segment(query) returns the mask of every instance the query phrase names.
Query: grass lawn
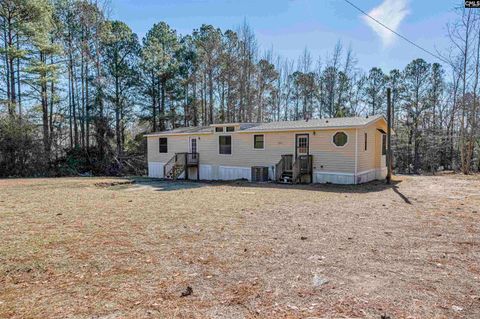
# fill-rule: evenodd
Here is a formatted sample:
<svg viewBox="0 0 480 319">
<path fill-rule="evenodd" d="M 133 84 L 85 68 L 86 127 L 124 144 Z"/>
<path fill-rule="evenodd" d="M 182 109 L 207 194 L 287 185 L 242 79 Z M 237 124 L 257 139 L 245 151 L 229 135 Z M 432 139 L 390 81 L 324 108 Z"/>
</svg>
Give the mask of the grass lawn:
<svg viewBox="0 0 480 319">
<path fill-rule="evenodd" d="M 271 184 L 168 182 L 140 179 L 133 180 L 97 178 L 22 179 L 0 180 L 0 318 L 295 318 L 318 317 L 425 318 L 480 318 L 480 176 L 445 175 L 434 177 L 403 177 L 390 188 L 379 182 L 354 186 L 313 185 L 309 186 L 287 186 Z"/>
</svg>

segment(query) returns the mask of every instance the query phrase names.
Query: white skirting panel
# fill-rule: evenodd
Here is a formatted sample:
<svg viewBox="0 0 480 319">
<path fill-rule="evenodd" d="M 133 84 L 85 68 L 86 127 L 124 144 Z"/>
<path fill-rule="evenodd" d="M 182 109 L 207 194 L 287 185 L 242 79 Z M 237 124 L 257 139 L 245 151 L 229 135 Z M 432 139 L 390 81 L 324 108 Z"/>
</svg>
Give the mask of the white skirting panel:
<svg viewBox="0 0 480 319">
<path fill-rule="evenodd" d="M 387 171 L 386 167 L 375 169 L 358 173 L 356 177 L 353 173 L 328 172 L 318 171 L 313 171 L 313 183 L 351 184 L 359 184 L 368 182 L 377 179 L 385 179 Z M 251 180 L 251 167 L 238 167 L 211 165 L 200 165 L 200 170 L 199 174 L 201 180 L 233 180 L 242 179 Z M 148 162 L 148 176 L 156 178 L 164 178 L 163 173 L 164 163 L 154 162 Z M 272 180 L 274 179 L 274 170 L 269 166 L 269 175 Z M 184 172 L 179 177 L 180 179 L 184 178 Z M 189 178 L 195 179 L 197 175 L 193 175 Z"/>
<path fill-rule="evenodd" d="M 199 171 L 200 180 L 213 180 L 212 169 L 212 165 L 199 165 L 200 173 Z"/>
<path fill-rule="evenodd" d="M 357 184 L 365 183 L 376 179 L 376 171 L 377 170 L 373 169 L 368 171 L 358 173 L 357 176 Z"/>
<path fill-rule="evenodd" d="M 276 178 L 275 172 L 275 168 L 276 167 L 272 166 L 268 168 L 269 175 L 269 179 L 272 181 L 274 181 Z"/>
<path fill-rule="evenodd" d="M 200 180 L 231 180 L 244 179 L 251 180 L 251 168 L 247 167 L 233 167 L 213 165 L 200 165 Z"/>
<path fill-rule="evenodd" d="M 148 162 L 148 175 L 149 177 L 158 178 L 163 178 L 164 176 L 164 163 L 156 162 Z"/>
<path fill-rule="evenodd" d="M 355 184 L 354 174 L 346 173 L 328 172 L 324 172 L 314 171 L 313 176 L 313 183 L 322 183 L 343 184 Z"/>
<path fill-rule="evenodd" d="M 314 171 L 313 176 L 313 183 L 321 183 L 344 184 L 359 184 L 368 182 L 374 180 L 380 180 L 386 178 L 386 168 L 378 169 L 374 169 L 358 173 L 355 179 L 355 174 L 351 173 L 328 172 L 324 172 Z"/>
<path fill-rule="evenodd" d="M 218 169 L 218 174 L 219 172 L 218 179 L 221 180 L 229 180 L 246 179 L 250 181 L 251 179 L 251 168 L 245 167 L 235 167 L 219 166 Z"/>
<path fill-rule="evenodd" d="M 383 168 L 376 169 L 376 177 L 374 178 L 379 179 L 385 179 L 387 175 L 387 167 L 381 167 Z"/>
<path fill-rule="evenodd" d="M 387 173 L 387 169 L 388 168 L 384 167 L 382 168 L 372 169 L 368 171 L 358 173 L 357 176 L 357 184 L 364 183 L 374 180 L 381 180 L 386 178 Z"/>
</svg>

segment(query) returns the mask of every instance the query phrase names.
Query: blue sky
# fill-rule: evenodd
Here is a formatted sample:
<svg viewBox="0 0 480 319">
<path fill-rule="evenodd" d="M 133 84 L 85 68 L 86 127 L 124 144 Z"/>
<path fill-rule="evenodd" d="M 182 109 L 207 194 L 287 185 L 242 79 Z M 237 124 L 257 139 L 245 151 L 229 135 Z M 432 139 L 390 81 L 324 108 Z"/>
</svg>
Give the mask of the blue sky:
<svg viewBox="0 0 480 319">
<path fill-rule="evenodd" d="M 366 70 L 374 66 L 380 66 L 386 71 L 395 68 L 402 68 L 414 58 L 421 57 L 430 62 L 439 62 L 397 37 L 391 37 L 383 31 L 368 23 L 361 14 L 342 0 L 175 0 L 113 0 L 111 4 L 111 18 L 126 22 L 141 39 L 153 24 L 160 21 L 165 21 L 180 34 L 187 34 L 204 23 L 211 24 L 224 30 L 235 29 L 246 20 L 254 30 L 260 46 L 263 50 L 273 48 L 274 52 L 282 56 L 296 59 L 307 46 L 315 60 L 319 55 L 323 58 L 332 51 L 336 41 L 341 40 L 345 47 L 351 46 L 358 61 L 358 66 Z M 455 0 L 350 0 L 364 10 L 376 15 L 384 23 L 418 44 L 432 51 L 438 50 L 442 51 L 448 49 L 446 24 L 454 18 L 453 7 L 463 3 Z"/>
</svg>

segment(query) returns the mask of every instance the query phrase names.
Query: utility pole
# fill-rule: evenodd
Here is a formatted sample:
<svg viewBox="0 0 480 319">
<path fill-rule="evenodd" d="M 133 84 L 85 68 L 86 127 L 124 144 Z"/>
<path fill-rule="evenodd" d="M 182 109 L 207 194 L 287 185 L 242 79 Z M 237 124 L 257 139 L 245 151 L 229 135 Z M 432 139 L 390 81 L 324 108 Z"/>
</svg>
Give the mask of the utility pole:
<svg viewBox="0 0 480 319">
<path fill-rule="evenodd" d="M 391 138 L 391 88 L 387 88 L 387 152 L 386 156 L 387 164 L 387 175 L 386 179 L 388 184 L 392 183 L 391 182 L 392 160 Z"/>
</svg>

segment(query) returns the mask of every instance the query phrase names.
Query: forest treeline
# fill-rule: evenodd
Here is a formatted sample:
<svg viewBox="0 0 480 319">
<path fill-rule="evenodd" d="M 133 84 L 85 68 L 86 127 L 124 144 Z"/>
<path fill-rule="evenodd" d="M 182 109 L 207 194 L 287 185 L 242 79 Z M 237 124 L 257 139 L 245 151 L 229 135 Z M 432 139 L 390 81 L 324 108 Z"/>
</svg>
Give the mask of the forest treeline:
<svg viewBox="0 0 480 319">
<path fill-rule="evenodd" d="M 480 13 L 472 9 L 457 8 L 457 18 L 447 26 L 451 48 L 432 61 L 414 59 L 401 70 L 385 70 L 375 67 L 367 71 L 359 69 L 353 50 L 339 42 L 326 57 L 313 57 L 307 49 L 295 60 L 280 57 L 272 50 L 261 50 L 253 31 L 246 22 L 234 30 L 224 30 L 205 24 L 185 35 L 179 34 L 164 21 L 154 24 L 143 39 L 139 39 L 126 23 L 108 19 L 108 3 L 90 0 L 0 0 L 1 41 L 0 54 L 0 176 L 52 176 L 89 173 L 96 174 L 137 174 L 145 172 L 145 148 L 144 133 L 184 126 L 193 126 L 227 122 L 256 122 L 330 117 L 361 116 L 386 113 L 386 87 L 392 89 L 395 169 L 400 172 L 417 173 L 451 169 L 467 173 L 478 171 L 480 164 L 479 111 Z"/>
</svg>

